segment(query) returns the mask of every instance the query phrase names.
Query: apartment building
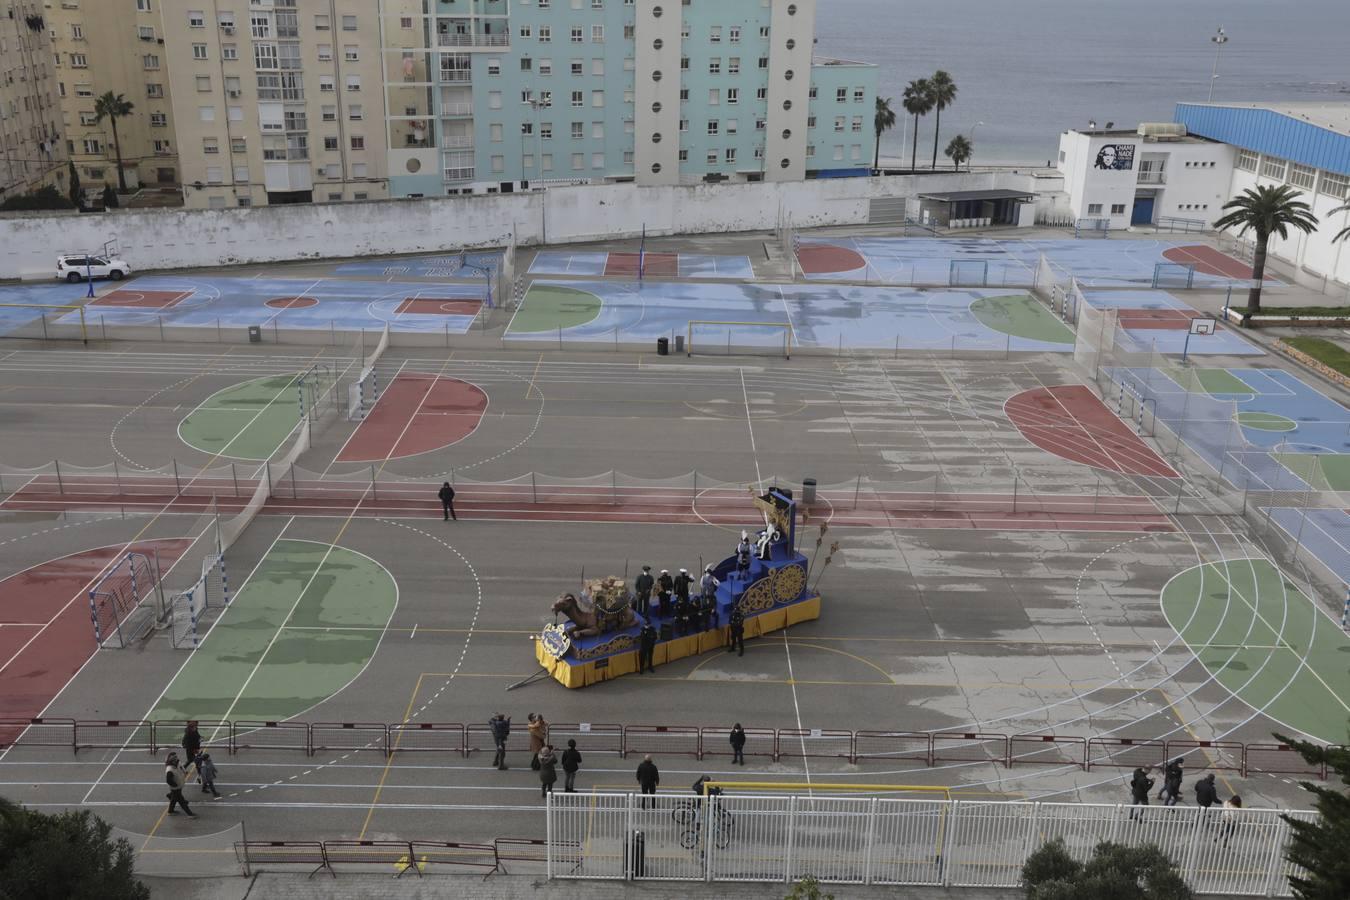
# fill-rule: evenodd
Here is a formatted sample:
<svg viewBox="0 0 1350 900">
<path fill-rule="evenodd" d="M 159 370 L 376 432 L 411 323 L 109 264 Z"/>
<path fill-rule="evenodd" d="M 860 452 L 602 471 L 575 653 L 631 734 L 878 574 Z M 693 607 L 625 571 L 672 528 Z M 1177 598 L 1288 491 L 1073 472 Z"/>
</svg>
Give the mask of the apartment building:
<svg viewBox="0 0 1350 900">
<path fill-rule="evenodd" d="M 19 0 L 0 0 L 0 198 L 31 191 L 45 184 L 55 184 L 64 190 L 67 186 L 65 148 L 61 140 L 58 83 L 52 63 L 52 46 L 42 3 Z"/>
<path fill-rule="evenodd" d="M 507 192 L 557 183 L 628 181 L 651 185 L 725 181 L 792 180 L 868 173 L 877 72 L 870 64 L 813 57 L 816 0 L 379 0 L 379 29 L 384 64 L 389 186 L 391 196 Z"/>
<path fill-rule="evenodd" d="M 371 0 L 145 0 L 158 4 L 164 40 L 164 63 L 174 85 L 172 106 L 185 203 L 189 208 L 221 208 L 276 204 L 380 199 L 388 196 L 382 56 L 376 3 Z"/>
<path fill-rule="evenodd" d="M 126 188 L 177 185 L 178 165 L 173 127 L 170 83 L 165 63 L 164 38 L 156 0 L 46 0 L 45 10 L 58 81 L 66 149 L 86 190 L 97 190 L 106 184 L 118 187 L 117 152 L 119 145 Z M 111 119 L 97 120 L 95 99 L 107 92 L 121 95 L 134 106 L 128 115 L 117 118 L 115 138 Z"/>
</svg>

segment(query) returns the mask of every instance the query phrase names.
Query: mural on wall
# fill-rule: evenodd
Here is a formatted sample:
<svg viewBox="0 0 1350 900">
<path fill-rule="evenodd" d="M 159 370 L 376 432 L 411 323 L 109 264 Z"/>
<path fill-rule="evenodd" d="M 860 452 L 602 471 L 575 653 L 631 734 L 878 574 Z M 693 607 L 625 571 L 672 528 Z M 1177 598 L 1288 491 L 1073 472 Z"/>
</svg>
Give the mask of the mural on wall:
<svg viewBox="0 0 1350 900">
<path fill-rule="evenodd" d="M 1101 170 L 1129 170 L 1133 168 L 1135 145 L 1131 144 L 1108 144 L 1101 147 L 1096 157 L 1094 168 Z"/>
</svg>

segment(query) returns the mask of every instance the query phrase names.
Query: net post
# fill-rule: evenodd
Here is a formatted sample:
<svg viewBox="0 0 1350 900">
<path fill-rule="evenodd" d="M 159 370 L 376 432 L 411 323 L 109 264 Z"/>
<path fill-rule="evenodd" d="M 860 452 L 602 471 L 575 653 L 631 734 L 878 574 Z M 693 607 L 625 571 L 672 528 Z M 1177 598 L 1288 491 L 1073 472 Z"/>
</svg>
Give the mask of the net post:
<svg viewBox="0 0 1350 900">
<path fill-rule="evenodd" d="M 46 314 L 45 310 L 40 313 L 42 325 L 43 335 L 44 340 L 48 340 L 48 332 Z"/>
<path fill-rule="evenodd" d="M 171 460 L 175 484 L 175 492 L 176 496 L 180 496 L 182 492 L 177 463 L 175 458 Z"/>
<path fill-rule="evenodd" d="M 376 473 L 374 463 L 370 467 L 370 480 L 372 495 L 373 499 L 378 500 L 377 485 Z"/>
<path fill-rule="evenodd" d="M 80 323 L 80 327 L 82 343 L 87 346 L 89 342 L 84 306 L 77 307 Z"/>
<path fill-rule="evenodd" d="M 236 465 L 233 461 L 230 464 L 231 474 L 235 498 L 239 496 L 239 490 Z"/>
<path fill-rule="evenodd" d="M 118 495 L 122 495 L 122 488 L 120 478 L 120 470 L 116 458 L 114 458 L 113 463 L 115 480 L 115 484 L 117 488 Z"/>
<path fill-rule="evenodd" d="M 63 482 L 60 469 L 59 459 L 54 459 L 55 474 L 58 484 L 58 494 L 64 494 Z"/>
</svg>

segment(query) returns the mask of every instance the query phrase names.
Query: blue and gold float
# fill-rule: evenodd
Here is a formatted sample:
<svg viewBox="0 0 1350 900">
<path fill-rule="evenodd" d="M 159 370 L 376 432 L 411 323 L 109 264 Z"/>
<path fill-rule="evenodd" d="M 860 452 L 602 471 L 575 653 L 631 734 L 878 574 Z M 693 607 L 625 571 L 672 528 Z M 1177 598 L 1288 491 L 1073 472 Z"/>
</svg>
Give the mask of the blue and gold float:
<svg viewBox="0 0 1350 900">
<path fill-rule="evenodd" d="M 580 598 L 567 593 L 554 602 L 554 612 L 566 615 L 569 623 L 549 625 L 535 638 L 536 660 L 560 683 L 569 688 L 582 687 L 637 672 L 640 632 L 649 622 L 659 634 L 652 658 L 655 666 L 725 647 L 729 640 L 729 623 L 734 607 L 744 616 L 744 634 L 747 639 L 820 617 L 821 596 L 807 587 L 808 559 L 797 550 L 797 507 L 791 491 L 774 487 L 754 499 L 755 506 L 764 514 L 765 524 L 751 552 L 748 571 L 739 565 L 738 553 L 711 568 L 718 581 L 714 607 L 696 620 L 699 624 L 682 634 L 670 604 L 661 607 L 654 596 L 651 609 L 645 616 L 632 609 L 632 593 L 623 579 L 611 578 L 588 582 Z M 690 596 L 699 592 L 696 581 Z"/>
</svg>

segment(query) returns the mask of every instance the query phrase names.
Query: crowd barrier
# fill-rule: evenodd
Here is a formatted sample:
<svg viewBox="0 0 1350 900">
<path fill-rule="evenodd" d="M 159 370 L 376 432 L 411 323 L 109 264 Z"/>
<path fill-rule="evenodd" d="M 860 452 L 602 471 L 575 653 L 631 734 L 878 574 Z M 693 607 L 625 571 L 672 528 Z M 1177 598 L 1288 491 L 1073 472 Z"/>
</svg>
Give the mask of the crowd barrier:
<svg viewBox="0 0 1350 900">
<path fill-rule="evenodd" d="M 874 761 L 928 768 L 949 764 L 1074 766 L 1080 769 L 1159 767 L 1169 760 L 1203 758 L 1200 767 L 1246 775 L 1255 772 L 1327 779 L 1326 764 L 1309 764 L 1288 744 L 1212 740 L 1074 736 L 1051 734 L 1009 734 L 957 731 L 922 732 L 745 727 L 744 756 L 774 761 L 804 757 L 837 759 L 851 764 Z M 437 752 L 465 756 L 496 751 L 488 724 L 237 721 L 197 723 L 203 747 L 234 754 L 252 750 L 298 751 L 308 756 L 330 752 L 378 752 L 387 757 L 401 752 Z M 120 749 L 154 753 L 180 747 L 186 723 L 181 720 L 81 720 L 46 717 L 30 719 L 0 719 L 0 750 L 16 746 L 69 748 L 74 753 L 90 749 Z M 579 750 L 628 758 L 633 755 L 686 756 L 698 759 L 732 756 L 728 726 L 628 725 L 609 723 L 550 723 L 547 737 L 557 747 L 575 739 Z M 515 722 L 506 745 L 509 753 L 529 752 L 529 733 Z"/>
<path fill-rule="evenodd" d="M 298 866 L 310 869 L 309 877 L 326 870 L 335 879 L 338 867 L 377 865 L 393 870 L 395 879 L 411 870 L 420 877 L 428 873 L 452 873 L 464 868 L 483 872 L 483 879 L 498 872 L 505 872 L 499 853 L 499 842 L 513 848 L 510 859 L 523 859 L 516 847 L 545 843 L 518 839 L 498 839 L 491 843 L 475 843 L 417 840 L 238 841 L 234 845 L 236 857 L 248 874 L 261 867 Z M 547 860 L 547 845 L 536 855 L 542 862 Z"/>
</svg>

